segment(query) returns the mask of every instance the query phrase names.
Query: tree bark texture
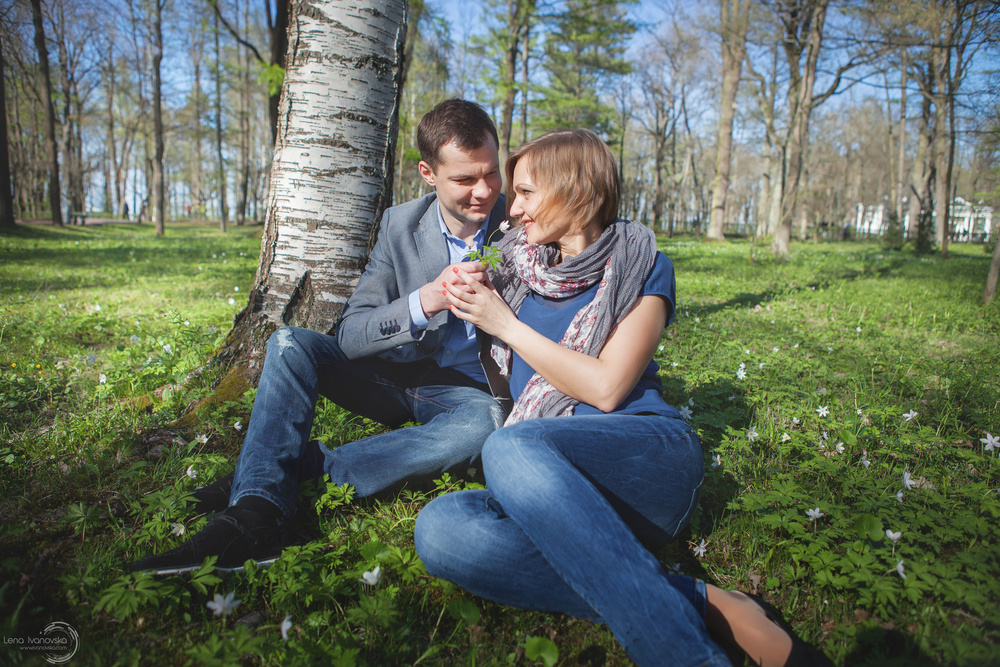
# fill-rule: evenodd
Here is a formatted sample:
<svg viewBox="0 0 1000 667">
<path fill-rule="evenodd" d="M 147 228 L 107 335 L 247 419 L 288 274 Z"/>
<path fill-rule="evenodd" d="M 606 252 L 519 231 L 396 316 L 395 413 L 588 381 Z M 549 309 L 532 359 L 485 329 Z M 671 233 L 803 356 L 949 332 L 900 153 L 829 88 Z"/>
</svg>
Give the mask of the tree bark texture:
<svg viewBox="0 0 1000 667">
<path fill-rule="evenodd" d="M 49 197 L 52 223 L 56 226 L 63 226 L 58 154 L 55 133 L 55 116 L 52 98 L 52 90 L 51 79 L 41 6 L 41 0 L 31 0 L 34 27 L 35 43 L 39 58 L 39 67 L 42 77 L 42 83 L 40 92 L 45 118 L 46 150 L 49 161 Z"/>
<path fill-rule="evenodd" d="M 166 203 L 166 192 L 164 170 L 164 132 L 162 112 L 162 95 L 161 66 L 163 55 L 162 11 L 163 5 L 161 0 L 153 0 L 152 5 L 151 29 L 152 49 L 152 78 L 154 154 L 152 162 L 152 185 L 153 213 L 157 237 L 165 234 Z"/>
<path fill-rule="evenodd" d="M 2 44 L 2 36 L 0 36 L 0 229 L 12 229 L 16 226 L 14 218 L 13 193 L 11 179 L 9 154 L 8 150 L 6 102 L 4 73 L 5 69 Z"/>
<path fill-rule="evenodd" d="M 745 45 L 749 20 L 749 0 L 720 0 L 721 16 L 720 26 L 722 42 L 722 95 L 720 104 L 715 174 L 712 186 L 711 220 L 705 237 L 710 240 L 725 241 L 723 230 L 730 177 L 732 154 L 732 141 L 736 96 L 745 55 Z"/>
<path fill-rule="evenodd" d="M 393 155 L 397 131 L 408 6 L 405 0 L 368 0 L 357 5 L 336 0 L 304 0 L 293 5 L 277 142 L 271 169 L 270 188 L 258 272 L 246 307 L 238 316 L 219 360 L 236 364 L 229 374 L 239 373 L 249 387 L 258 381 L 268 335 L 285 324 L 331 333 L 364 268 L 377 232 L 377 224 L 391 197 Z"/>
</svg>

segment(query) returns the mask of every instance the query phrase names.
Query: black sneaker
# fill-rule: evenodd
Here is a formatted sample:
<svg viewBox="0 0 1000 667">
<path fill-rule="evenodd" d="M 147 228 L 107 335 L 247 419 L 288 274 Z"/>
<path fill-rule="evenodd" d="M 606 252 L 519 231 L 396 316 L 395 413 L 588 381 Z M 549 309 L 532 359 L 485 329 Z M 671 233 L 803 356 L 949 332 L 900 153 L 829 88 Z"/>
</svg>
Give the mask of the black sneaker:
<svg viewBox="0 0 1000 667">
<path fill-rule="evenodd" d="M 284 548 L 296 542 L 281 520 L 262 520 L 259 514 L 243 508 L 233 507 L 217 512 L 205 527 L 180 546 L 164 553 L 145 557 L 137 561 L 131 568 L 132 572 L 148 571 L 160 575 L 185 573 L 199 569 L 206 557 L 217 556 L 216 570 L 222 572 L 242 571 L 246 560 L 253 560 L 259 565 L 269 565 L 277 559 Z"/>
<path fill-rule="evenodd" d="M 235 473 L 230 474 L 206 486 L 199 487 L 192 492 L 195 502 L 194 508 L 197 514 L 206 514 L 223 510 L 228 507 Z"/>
</svg>

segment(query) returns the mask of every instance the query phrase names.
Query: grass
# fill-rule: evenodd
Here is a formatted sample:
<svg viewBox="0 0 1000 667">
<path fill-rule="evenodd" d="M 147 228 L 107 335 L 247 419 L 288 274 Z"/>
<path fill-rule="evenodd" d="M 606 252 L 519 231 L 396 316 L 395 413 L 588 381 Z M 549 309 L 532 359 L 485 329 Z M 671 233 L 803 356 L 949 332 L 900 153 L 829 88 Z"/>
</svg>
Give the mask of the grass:
<svg viewBox="0 0 1000 667">
<path fill-rule="evenodd" d="M 550 664 L 557 650 L 559 664 L 629 664 L 607 629 L 561 616 L 522 612 L 479 600 L 425 574 L 412 548 L 412 521 L 421 506 L 438 493 L 476 483 L 445 478 L 429 489 L 411 488 L 393 497 L 361 502 L 333 485 L 305 502 L 317 540 L 284 556 L 275 566 L 223 579 L 208 566 L 194 576 L 163 580 L 123 575 L 136 557 L 181 541 L 175 530 L 197 531 L 205 518 L 193 516 L 183 498 L 196 485 L 233 469 L 253 394 L 206 412 L 194 430 L 175 429 L 170 423 L 212 386 L 213 370 L 203 364 L 224 336 L 254 279 L 260 229 L 175 224 L 158 240 L 149 226 L 109 225 L 98 228 L 27 228 L 0 238 L 0 630 L 4 638 L 35 637 L 51 621 L 67 621 L 80 635 L 76 664 Z M 699 510 L 684 538 L 658 552 L 665 566 L 723 585 L 757 592 L 777 606 L 804 637 L 821 646 L 838 664 L 999 664 L 1000 464 L 979 440 L 1000 431 L 1000 306 L 979 306 L 989 258 L 980 246 L 951 245 L 949 260 L 887 252 L 865 243 L 795 245 L 791 261 L 777 264 L 749 242 L 714 245 L 679 239 L 660 243 L 676 265 L 678 313 L 658 353 L 667 400 L 689 408 L 704 445 L 707 477 Z M 313 433 L 334 445 L 376 431 L 380 427 L 323 402 Z M 232 591 L 241 602 L 233 615 L 215 617 L 205 603 Z M 39 656 L 5 640 L 4 657 L 10 663 L 42 663 Z M 377 587 L 357 581 L 378 564 L 384 576 Z M 705 554 L 696 558 L 691 547 L 704 542 Z M 817 508 L 824 515 L 812 521 L 805 511 Z M 290 615 L 287 642 L 279 628 Z"/>
</svg>

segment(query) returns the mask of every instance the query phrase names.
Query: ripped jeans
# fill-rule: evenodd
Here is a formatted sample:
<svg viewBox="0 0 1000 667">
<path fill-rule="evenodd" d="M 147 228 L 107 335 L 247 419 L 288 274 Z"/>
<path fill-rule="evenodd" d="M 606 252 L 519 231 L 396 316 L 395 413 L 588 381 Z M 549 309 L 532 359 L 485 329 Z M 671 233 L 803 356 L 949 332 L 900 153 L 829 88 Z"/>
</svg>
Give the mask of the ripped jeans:
<svg viewBox="0 0 1000 667">
<path fill-rule="evenodd" d="M 328 475 L 333 483 L 354 485 L 358 496 L 371 495 L 409 479 L 430 479 L 455 466 L 467 465 L 477 458 L 487 437 L 504 422 L 504 411 L 488 391 L 469 385 L 474 383 L 457 371 L 439 368 L 434 362 L 394 363 L 375 358 L 351 360 L 342 352 L 335 336 L 295 327 L 283 327 L 271 335 L 251 417 L 235 473 L 230 505 L 247 495 L 262 497 L 276 504 L 287 517 L 293 512 L 300 482 Z M 348 410 L 392 427 L 416 420 L 420 425 L 385 432 L 331 449 L 318 441 L 309 441 L 317 398 L 321 395 Z"/>
<path fill-rule="evenodd" d="M 637 665 L 729 665 L 725 652 L 710 639 L 703 619 L 706 601 L 704 583 L 690 577 L 668 575 L 640 540 L 656 542 L 672 539 L 689 521 L 696 505 L 703 476 L 702 452 L 697 436 L 684 421 L 660 415 L 604 415 L 539 418 L 502 428 L 488 438 L 482 454 L 487 490 L 449 493 L 433 500 L 419 513 L 415 528 L 415 547 L 429 573 L 450 580 L 476 595 L 524 609 L 557 612 L 605 622 Z"/>
</svg>

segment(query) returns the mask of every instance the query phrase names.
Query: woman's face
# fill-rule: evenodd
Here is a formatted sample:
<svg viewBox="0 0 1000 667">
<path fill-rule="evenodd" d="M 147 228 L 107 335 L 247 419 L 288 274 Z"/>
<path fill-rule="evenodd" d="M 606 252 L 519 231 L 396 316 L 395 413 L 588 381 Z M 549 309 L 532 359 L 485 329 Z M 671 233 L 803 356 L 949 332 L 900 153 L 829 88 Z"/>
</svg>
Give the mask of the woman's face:
<svg viewBox="0 0 1000 667">
<path fill-rule="evenodd" d="M 568 231 L 566 223 L 560 223 L 549 220 L 541 221 L 536 218 L 536 214 L 546 194 L 534 182 L 529 170 L 529 159 L 521 158 L 515 165 L 512 178 L 514 198 L 510 208 L 511 217 L 519 218 L 520 224 L 526 228 L 526 241 L 531 244 L 546 244 L 558 241 Z"/>
</svg>

